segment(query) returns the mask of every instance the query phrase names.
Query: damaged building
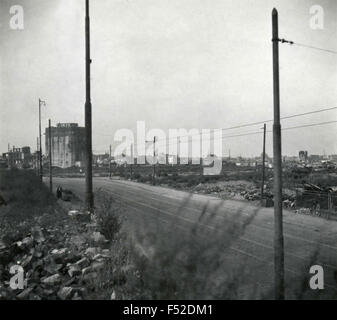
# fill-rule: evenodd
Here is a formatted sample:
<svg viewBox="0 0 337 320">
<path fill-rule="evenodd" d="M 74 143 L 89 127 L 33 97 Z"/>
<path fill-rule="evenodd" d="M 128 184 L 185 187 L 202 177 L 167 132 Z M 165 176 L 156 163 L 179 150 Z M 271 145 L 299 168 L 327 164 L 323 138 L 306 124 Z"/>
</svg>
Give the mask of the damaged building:
<svg viewBox="0 0 337 320">
<path fill-rule="evenodd" d="M 85 127 L 79 127 L 77 123 L 60 123 L 55 127 L 51 127 L 51 141 L 52 161 L 52 165 L 56 167 L 65 168 L 76 166 L 82 166 L 85 158 Z M 49 128 L 46 128 L 45 134 L 46 140 L 45 150 L 48 157 L 49 143 Z"/>
<path fill-rule="evenodd" d="M 13 148 L 9 149 L 7 153 L 3 153 L 2 157 L 6 164 L 7 164 L 6 167 L 13 168 L 28 168 L 33 166 L 33 157 L 29 146 L 27 146 L 20 148 L 16 148 L 14 145 Z M 6 165 L 2 164 L 3 168 Z"/>
</svg>

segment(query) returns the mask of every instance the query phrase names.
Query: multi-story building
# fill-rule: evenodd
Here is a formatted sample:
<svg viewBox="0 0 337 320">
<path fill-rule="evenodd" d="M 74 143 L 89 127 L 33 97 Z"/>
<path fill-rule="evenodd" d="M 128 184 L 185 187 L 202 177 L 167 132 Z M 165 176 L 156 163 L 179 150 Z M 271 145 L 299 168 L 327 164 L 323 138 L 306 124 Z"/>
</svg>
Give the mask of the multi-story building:
<svg viewBox="0 0 337 320">
<path fill-rule="evenodd" d="M 3 154 L 3 160 L 5 160 L 10 168 L 16 167 L 17 168 L 28 168 L 32 166 L 32 157 L 30 149 L 30 147 L 26 147 L 18 148 L 14 147 L 6 153 Z"/>
<path fill-rule="evenodd" d="M 308 151 L 299 151 L 299 160 L 303 162 L 307 162 L 308 160 Z"/>
<path fill-rule="evenodd" d="M 60 123 L 55 127 L 51 127 L 51 141 L 52 161 L 52 165 L 57 167 L 66 168 L 76 166 L 81 166 L 85 159 L 85 127 L 79 127 L 77 123 Z M 45 148 L 46 155 L 48 158 L 49 150 L 49 128 L 46 128 L 45 135 L 46 139 Z"/>
</svg>

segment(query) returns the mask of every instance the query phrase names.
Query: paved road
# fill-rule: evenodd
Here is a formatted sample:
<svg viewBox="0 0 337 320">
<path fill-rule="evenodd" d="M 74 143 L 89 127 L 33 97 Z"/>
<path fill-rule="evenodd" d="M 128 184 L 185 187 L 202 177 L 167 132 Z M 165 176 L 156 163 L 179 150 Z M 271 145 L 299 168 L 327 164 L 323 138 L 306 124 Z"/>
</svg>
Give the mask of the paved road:
<svg viewBox="0 0 337 320">
<path fill-rule="evenodd" d="M 246 201 L 222 200 L 211 196 L 188 193 L 171 189 L 116 179 L 94 178 L 94 188 L 106 191 L 122 202 L 126 209 L 127 221 L 130 232 L 134 235 L 145 235 L 154 234 L 167 237 L 174 247 L 196 227 L 199 240 L 198 246 L 205 248 L 214 255 L 221 256 L 222 268 L 216 272 L 220 278 L 223 272 L 230 273 L 240 269 L 240 280 L 242 284 L 239 290 L 239 297 L 245 298 L 253 295 L 254 290 L 263 295 L 273 287 L 273 208 L 259 208 Z M 337 222 L 331 221 L 316 217 L 296 214 L 285 210 L 284 217 L 285 254 L 286 283 L 288 298 L 295 298 L 292 291 L 302 285 L 308 286 L 305 276 L 309 276 L 309 267 L 315 263 L 324 267 L 325 289 L 320 292 L 322 298 L 335 298 L 337 294 L 337 284 L 334 277 L 334 273 L 337 268 Z M 72 190 L 80 197 L 84 196 L 84 179 L 78 178 L 54 178 L 55 183 Z M 147 237 L 147 247 L 156 246 L 152 236 Z M 312 291 L 308 297 L 317 293 Z"/>
</svg>

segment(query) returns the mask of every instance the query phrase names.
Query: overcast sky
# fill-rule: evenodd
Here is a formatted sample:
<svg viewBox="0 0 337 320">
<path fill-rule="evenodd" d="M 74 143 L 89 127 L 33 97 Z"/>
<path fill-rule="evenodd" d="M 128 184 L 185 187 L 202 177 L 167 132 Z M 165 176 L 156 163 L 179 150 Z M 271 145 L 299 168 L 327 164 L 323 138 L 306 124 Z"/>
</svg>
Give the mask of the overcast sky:
<svg viewBox="0 0 337 320">
<path fill-rule="evenodd" d="M 145 120 L 148 128 L 220 128 L 273 118 L 271 28 L 271 11 L 274 6 L 279 10 L 279 37 L 318 47 L 337 50 L 337 1 L 332 0 L 152 0 L 91 0 L 93 138 L 94 152 L 104 152 L 113 141 L 114 132 L 120 128 L 135 129 L 137 120 Z M 35 150 L 38 127 L 38 97 L 46 100 L 47 106 L 43 108 L 43 127 L 50 117 L 53 122 L 77 122 L 83 126 L 85 96 L 84 53 L 84 0 L 0 0 L 0 151 L 6 152 L 8 143 L 20 147 L 28 144 Z M 337 55 L 301 47 L 282 44 L 280 50 L 281 116 L 337 106 Z M 293 130 L 283 132 L 283 154 L 298 154 L 298 150 L 308 150 L 309 154 L 326 153 L 337 153 L 337 124 Z M 262 135 L 227 138 L 224 142 L 224 155 L 231 149 L 232 156 L 248 156 L 260 154 L 262 149 Z M 283 127 L 337 120 L 337 110 L 284 121 Z M 10 7 L 17 4 L 24 7 L 24 30 L 10 30 Z M 319 4 L 324 10 L 324 30 L 310 29 L 310 6 Z M 259 130 L 261 125 L 225 132 L 236 134 Z M 267 135 L 267 153 L 272 155 L 271 134 Z"/>
</svg>

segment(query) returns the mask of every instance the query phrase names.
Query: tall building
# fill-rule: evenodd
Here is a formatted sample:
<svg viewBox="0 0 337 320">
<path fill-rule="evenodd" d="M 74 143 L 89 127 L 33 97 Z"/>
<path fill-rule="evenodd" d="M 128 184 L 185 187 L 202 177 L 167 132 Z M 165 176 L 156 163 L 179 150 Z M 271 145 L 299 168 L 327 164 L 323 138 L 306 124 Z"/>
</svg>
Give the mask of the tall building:
<svg viewBox="0 0 337 320">
<path fill-rule="evenodd" d="M 308 160 L 308 151 L 299 151 L 299 160 L 305 162 L 309 161 Z"/>
<path fill-rule="evenodd" d="M 33 162 L 33 158 L 31 154 L 31 150 L 29 146 L 25 146 L 21 148 L 22 155 L 23 161 L 23 168 L 28 168 L 32 166 Z"/>
<path fill-rule="evenodd" d="M 9 167 L 11 168 L 15 167 L 18 168 L 22 167 L 23 158 L 23 154 L 21 150 L 21 148 L 17 148 L 13 146 L 14 147 L 2 156 L 7 160 L 8 164 Z"/>
<path fill-rule="evenodd" d="M 76 166 L 82 166 L 85 159 L 85 127 L 79 127 L 77 123 L 60 123 L 55 127 L 51 127 L 51 139 L 52 161 L 52 165 L 57 167 L 66 168 Z M 48 158 L 49 150 L 49 128 L 46 128 L 45 134 L 46 140 L 45 147 L 45 152 Z"/>
</svg>

